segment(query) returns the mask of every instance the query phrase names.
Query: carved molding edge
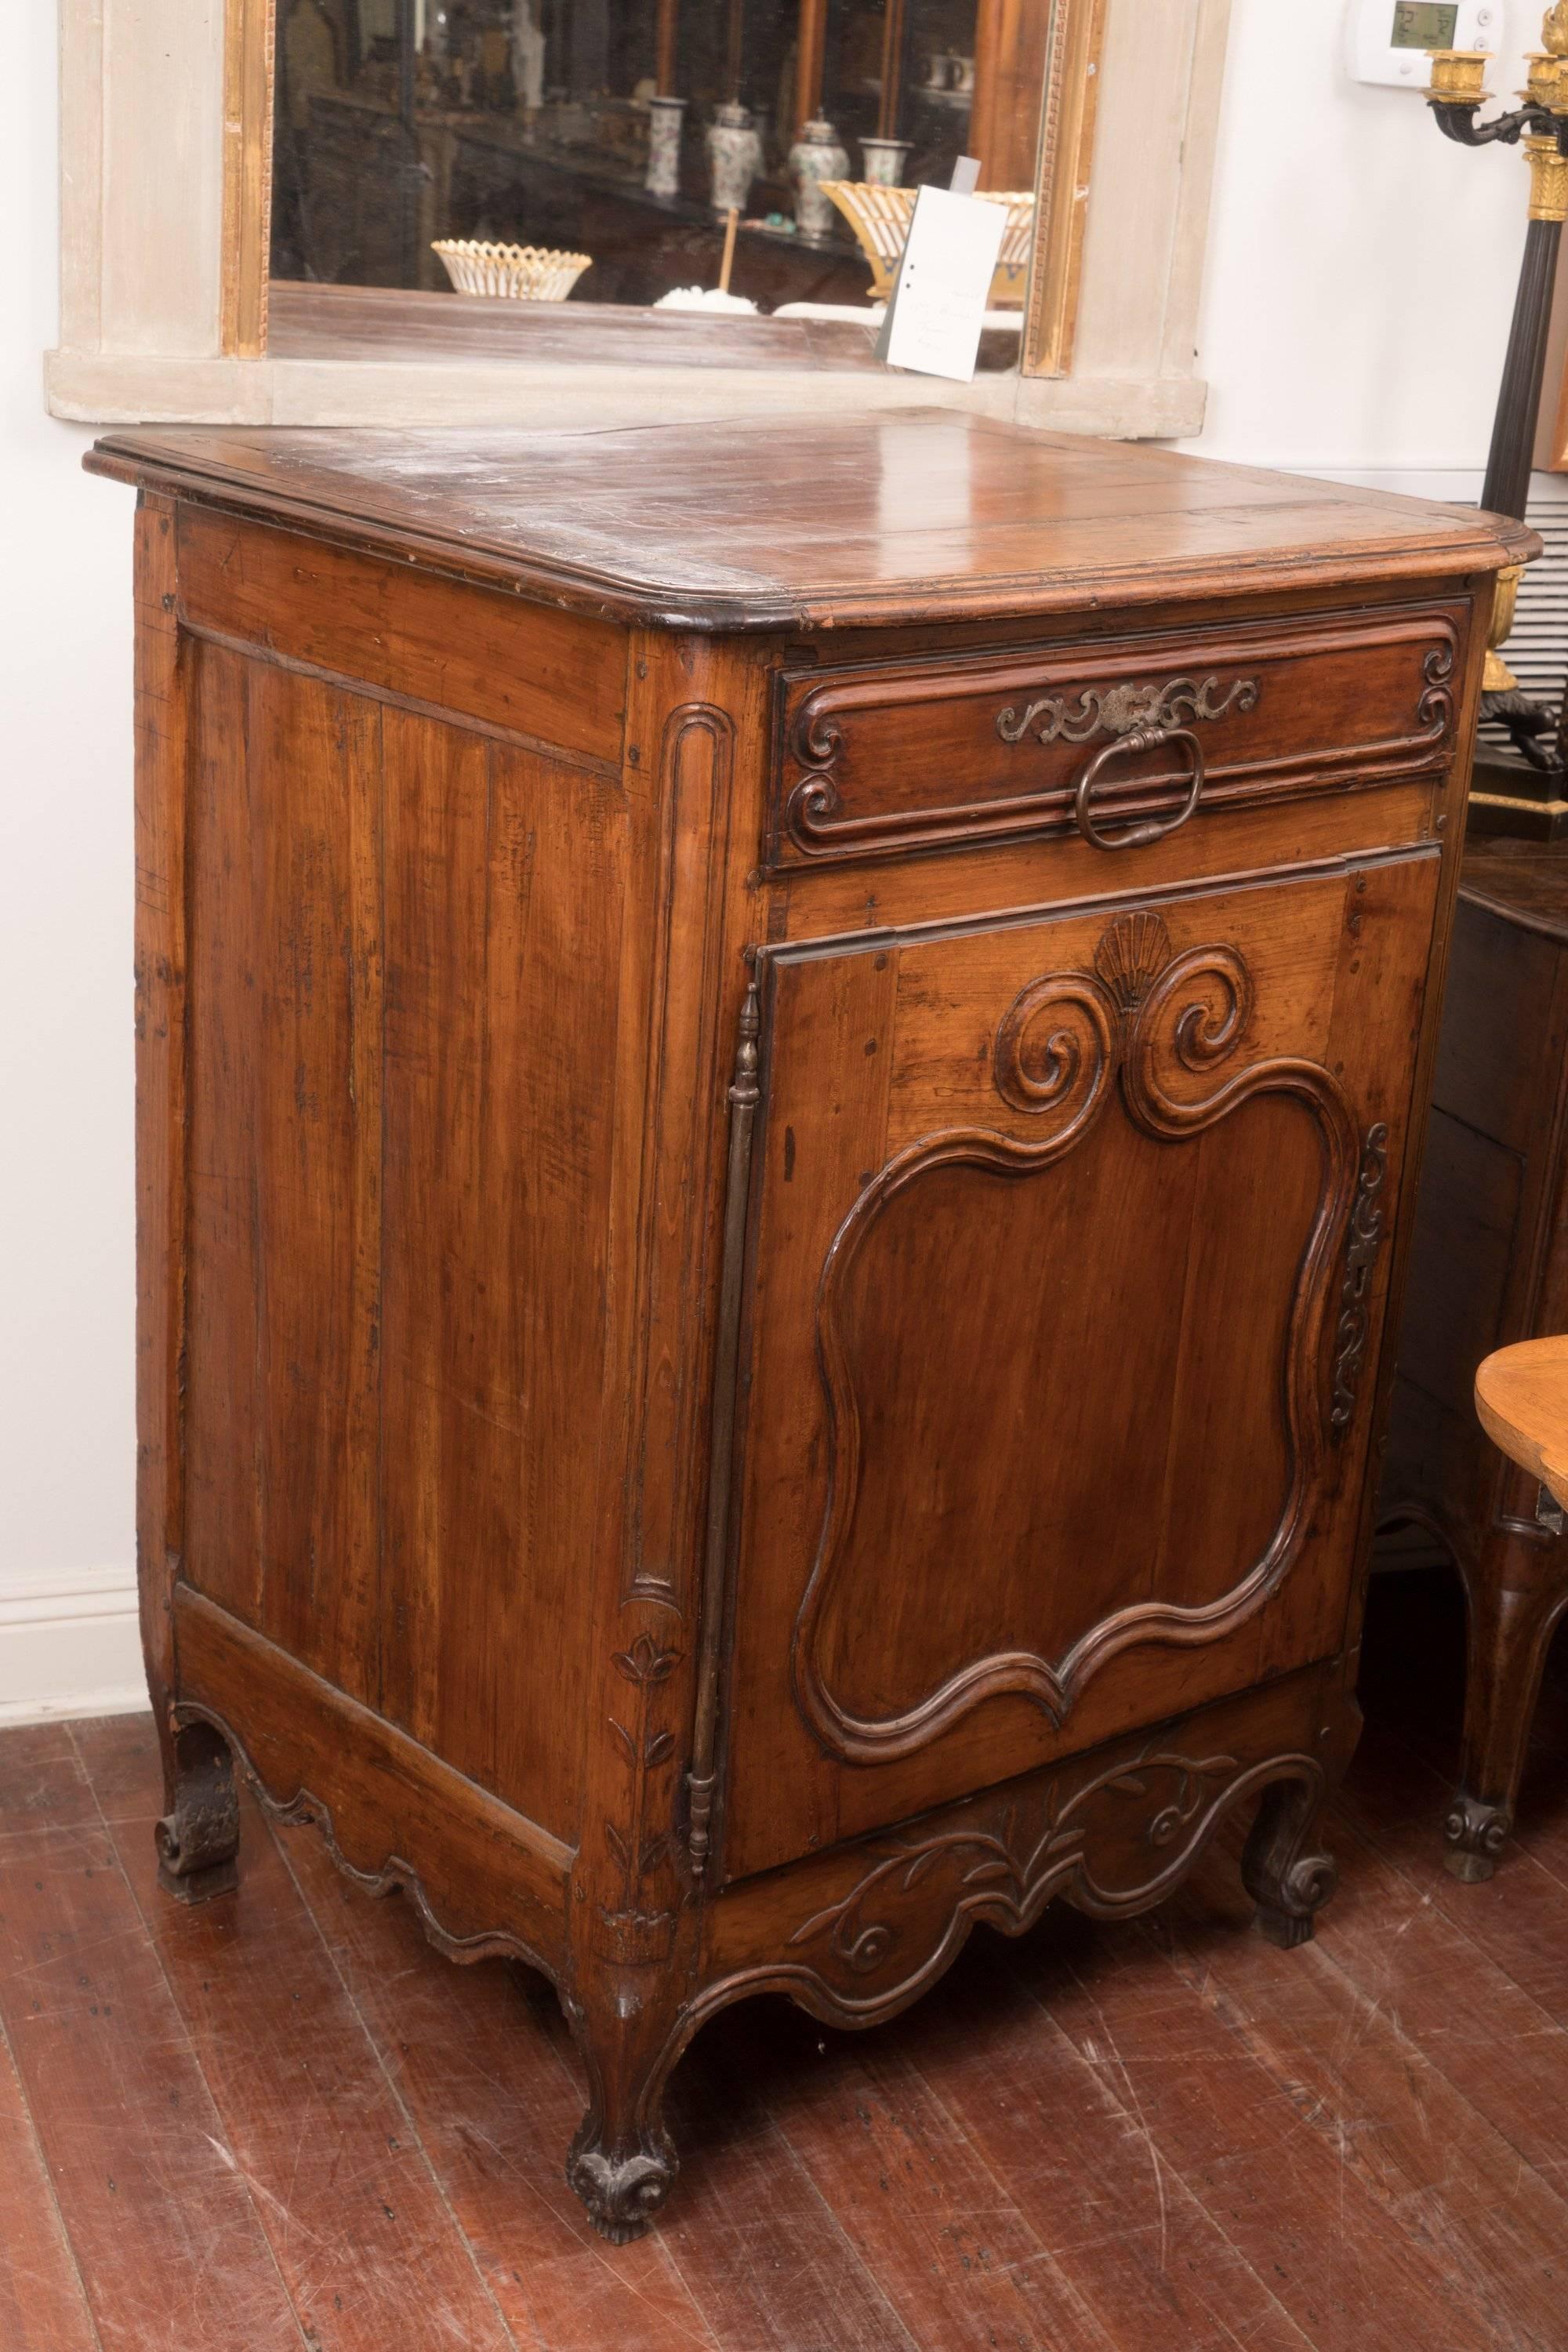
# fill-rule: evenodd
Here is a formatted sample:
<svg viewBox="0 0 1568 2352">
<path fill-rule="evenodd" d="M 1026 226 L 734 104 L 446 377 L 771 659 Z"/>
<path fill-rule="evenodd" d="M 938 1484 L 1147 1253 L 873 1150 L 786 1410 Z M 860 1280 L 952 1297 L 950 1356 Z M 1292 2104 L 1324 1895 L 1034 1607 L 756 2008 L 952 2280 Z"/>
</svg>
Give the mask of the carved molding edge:
<svg viewBox="0 0 1568 2352">
<path fill-rule="evenodd" d="M 1070 793 L 1065 784 L 982 800 L 959 800 L 845 816 L 838 768 L 846 748 L 845 727 L 863 713 L 1005 693 L 1020 665 L 1004 656 L 978 660 L 969 674 L 889 672 L 823 681 L 807 692 L 791 716 L 776 720 L 775 777 L 784 751 L 801 772 L 785 791 L 775 821 L 783 842 L 812 862 L 880 856 L 961 841 L 967 844 L 1071 824 Z M 1310 633 L 1287 630 L 1260 643 L 1213 645 L 1199 669 L 1167 679 L 1066 687 L 1058 693 L 1003 706 L 992 724 L 1003 742 L 1021 742 L 1034 720 L 1046 718 L 1039 742 L 1087 742 L 1098 732 L 1122 733 L 1142 724 L 1177 724 L 1177 713 L 1205 721 L 1255 708 L 1268 680 L 1258 675 L 1236 676 L 1217 703 L 1221 670 L 1208 671 L 1212 660 L 1237 665 L 1298 657 Z M 1267 793 L 1277 772 L 1288 773 L 1296 791 L 1374 777 L 1427 771 L 1454 726 L 1457 635 L 1452 617 L 1439 611 L 1393 622 L 1399 642 L 1419 656 L 1424 684 L 1416 698 L 1414 733 L 1287 754 L 1256 763 L 1257 789 L 1236 795 L 1245 803 Z M 1365 635 L 1330 629 L 1318 631 L 1314 649 L 1338 652 L 1365 642 Z M 1172 710 L 1156 717 L 1168 696 Z"/>
<path fill-rule="evenodd" d="M 846 1895 L 804 1922 L 788 1938 L 789 1948 L 807 1947 L 826 1936 L 833 1958 L 857 1976 L 877 1972 L 896 1943 L 897 1926 L 886 1914 L 896 1909 L 896 1898 L 947 1865 L 955 1868 L 955 1909 L 980 1903 L 995 1906 L 1001 1917 L 1024 1925 L 1048 1881 L 1060 1891 L 1073 1880 L 1085 1908 L 1100 1916 L 1117 1916 L 1148 1899 L 1145 1885 L 1116 1891 L 1097 1881 L 1089 1851 L 1090 1809 L 1101 1796 L 1144 1800 L 1153 1781 L 1171 1780 L 1170 1799 L 1146 1823 L 1145 1843 L 1158 1853 L 1200 1815 L 1206 1783 L 1235 1777 L 1241 1769 L 1234 1756 L 1219 1755 L 1198 1760 L 1149 1748 L 1104 1769 L 1062 1802 L 1058 1780 L 1048 1784 L 1040 1823 L 1020 1837 L 1017 1805 L 1005 1805 L 994 1828 L 949 1828 L 923 1839 L 895 1840 L 881 1851 Z M 1172 1868 L 1184 1869 L 1190 1857 L 1185 1847 L 1147 1884 L 1163 1890 Z"/>
<path fill-rule="evenodd" d="M 172 1710 L 177 1723 L 205 1722 L 226 1743 L 238 1770 L 265 1811 L 281 1823 L 315 1825 L 332 1861 L 344 1874 L 375 1898 L 400 1891 L 411 1900 L 427 1940 L 447 1958 L 463 1965 L 496 1957 L 517 1958 L 537 1970 L 561 1992 L 561 1969 L 524 1938 L 508 1930 L 488 1930 L 458 1936 L 442 1923 L 416 1869 L 394 1853 L 376 1870 L 365 1871 L 348 1859 L 337 1839 L 330 1807 L 301 1784 L 290 1797 L 279 1797 L 269 1789 L 237 1733 L 220 1714 L 199 1701 L 179 1700 Z"/>
<path fill-rule="evenodd" d="M 666 803 L 661 829 L 658 882 L 659 992 L 656 1017 L 649 1022 L 645 1101 L 658 1108 L 668 1076 L 670 1025 L 679 991 L 675 974 L 678 930 L 700 923 L 703 949 L 683 981 L 689 1000 L 696 996 L 697 1066 L 706 1067 L 716 1020 L 718 933 L 713 879 L 728 851 L 736 726 L 727 711 L 706 702 L 688 702 L 668 711 L 661 740 L 658 774 Z M 645 1364 L 634 1445 L 638 1468 L 631 1497 L 636 1569 L 625 1584 L 623 1601 L 651 1601 L 683 1617 L 692 1600 L 690 1563 L 643 1557 L 644 1469 L 655 1410 Z M 647 1277 L 658 1188 L 651 1171 L 662 1155 L 695 1164 L 700 1155 L 710 1108 L 689 1087 L 677 1111 L 678 1131 L 666 1141 L 650 1127 L 643 1195 L 646 1205 L 639 1234 L 639 1282 Z M 683 1285 L 679 1359 L 687 1361 L 699 1353 L 700 1300 L 707 1295 L 699 1266 L 697 1281 Z M 692 1476 L 698 1435 L 695 1412 L 684 1405 L 668 1442 L 676 1452 L 678 1485 Z M 679 850 L 682 824 L 695 815 L 707 836 L 701 875 L 683 874 Z M 694 747 L 707 748 L 708 772 L 691 767 Z M 685 1516 L 678 1502 L 670 1516 L 679 1524 Z"/>
<path fill-rule="evenodd" d="M 1049 973 L 1023 989 L 999 1022 L 993 1060 L 994 1082 L 1005 1101 L 1049 1126 L 1037 1143 L 982 1128 L 942 1131 L 912 1144 L 888 1163 L 850 1208 L 827 1251 L 817 1291 L 816 1354 L 826 1408 L 829 1470 L 822 1534 L 792 1636 L 792 1677 L 797 1706 L 829 1753 L 857 1764 L 886 1761 L 918 1753 L 992 1697 L 1017 1693 L 1059 1724 L 1089 1677 L 1132 1643 L 1199 1644 L 1223 1636 L 1263 1602 L 1298 1553 L 1331 1433 L 1320 1381 L 1334 1264 L 1350 1213 L 1360 1156 L 1357 1129 L 1342 1087 L 1322 1066 L 1285 1055 L 1251 1064 L 1195 1099 L 1171 1095 L 1161 1075 L 1165 1061 L 1198 1076 L 1231 1059 L 1244 1036 L 1254 1000 L 1252 976 L 1237 950 L 1221 943 L 1174 953 L 1162 917 L 1143 911 L 1121 917 L 1100 936 L 1092 970 Z M 839 1318 L 849 1273 L 876 1223 L 899 1194 L 933 1171 L 962 1164 L 1020 1180 L 1044 1172 L 1075 1148 L 1105 1113 L 1115 1076 L 1126 1116 L 1153 1139 L 1174 1142 L 1195 1137 L 1262 1094 L 1294 1097 L 1315 1121 L 1323 1150 L 1324 1179 L 1291 1303 L 1283 1370 L 1289 1481 L 1281 1514 L 1265 1551 L 1226 1596 L 1197 1607 L 1145 1601 L 1104 1618 L 1054 1663 L 1030 1651 L 1000 1652 L 968 1663 L 898 1716 L 857 1716 L 832 1695 L 817 1664 L 817 1635 L 855 1517 L 862 1445 L 852 1363 Z M 1054 1020 L 1034 1061 L 1026 1049 L 1046 1015 Z"/>
<path fill-rule="evenodd" d="M 783 1992 L 823 2022 L 859 2029 L 880 2023 L 918 2000 L 952 1965 L 975 1925 L 983 1922 L 1013 1937 L 1026 1932 L 1058 1898 L 1095 1917 L 1121 1917 L 1154 1906 L 1186 1875 L 1227 1813 L 1276 1782 L 1299 1783 L 1308 1816 L 1327 1786 L 1320 1759 L 1293 1750 L 1247 1766 L 1226 1755 L 1194 1760 L 1153 1748 L 1100 1773 L 1050 1818 L 1053 1790 L 1031 1801 L 1005 1798 L 989 1824 L 866 1842 L 862 1874 L 837 1902 L 816 1912 L 792 1933 L 786 1949 L 814 1956 L 761 1962 L 716 1979 L 683 2011 L 659 2065 L 663 2074 L 703 2021 L 727 2004 L 763 1992 Z M 1143 1842 L 1160 1859 L 1147 1878 L 1123 1888 L 1098 1879 L 1091 1852 L 1095 1805 L 1145 1798 L 1155 1775 L 1170 1776 L 1173 1796 L 1148 1822 Z M 930 1898 L 942 1873 L 948 1875 L 950 1899 L 932 1914 Z"/>
</svg>

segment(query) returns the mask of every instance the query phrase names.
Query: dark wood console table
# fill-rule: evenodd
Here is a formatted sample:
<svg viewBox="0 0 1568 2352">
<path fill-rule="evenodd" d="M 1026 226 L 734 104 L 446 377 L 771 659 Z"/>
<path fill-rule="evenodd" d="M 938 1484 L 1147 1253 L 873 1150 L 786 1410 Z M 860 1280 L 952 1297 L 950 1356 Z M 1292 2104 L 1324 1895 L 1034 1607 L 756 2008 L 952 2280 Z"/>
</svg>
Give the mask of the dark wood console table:
<svg viewBox="0 0 1568 2352">
<path fill-rule="evenodd" d="M 1230 1811 L 1255 1813 L 1244 1870 L 1268 1934 L 1299 1942 L 1333 1882 L 1315 1824 L 1358 1724 L 1351 1682 L 1411 1152 L 1422 1125 L 1493 573 L 1534 541 L 1492 517 L 935 413 L 552 434 L 116 433 L 89 462 L 137 487 L 141 1554 L 146 1652 L 168 1774 L 163 1881 L 189 1898 L 233 1885 L 237 1830 L 230 1758 L 367 1883 L 402 1885 L 455 1958 L 515 1953 L 553 1979 L 585 2059 L 589 2104 L 569 2173 L 608 2235 L 646 2228 L 676 2174 L 660 2101 L 688 2038 L 725 2002 L 777 1990 L 836 2026 L 885 2020 L 934 1980 L 978 1920 L 1016 1934 L 1054 1897 L 1112 1916 L 1159 1902 Z"/>
<path fill-rule="evenodd" d="M 1479 1423 L 1472 1397 L 1476 1369 L 1487 1355 L 1518 1341 L 1568 1331 L 1568 852 L 1529 843 L 1472 845 L 1465 858 L 1398 1360 L 1382 1516 L 1426 1527 L 1458 1566 L 1467 1590 L 1468 1636 L 1465 1732 L 1459 1784 L 1447 1824 L 1450 1867 L 1463 1879 L 1489 1876 L 1511 1820 L 1547 1645 L 1568 1599 L 1568 1544 L 1560 1539 L 1561 1514 L 1531 1477 L 1501 1454 Z"/>
</svg>

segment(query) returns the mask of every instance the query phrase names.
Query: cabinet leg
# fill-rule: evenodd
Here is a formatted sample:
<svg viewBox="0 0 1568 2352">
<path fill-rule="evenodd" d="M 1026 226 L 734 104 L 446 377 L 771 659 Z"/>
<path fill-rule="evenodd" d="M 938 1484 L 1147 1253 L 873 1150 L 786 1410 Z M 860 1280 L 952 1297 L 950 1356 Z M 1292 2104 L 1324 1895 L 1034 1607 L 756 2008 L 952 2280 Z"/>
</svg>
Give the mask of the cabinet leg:
<svg viewBox="0 0 1568 2352">
<path fill-rule="evenodd" d="M 1464 1883 L 1489 1879 L 1510 1831 L 1550 1637 L 1568 1599 L 1568 1541 L 1535 1542 L 1500 1528 L 1490 1537 L 1474 1573 L 1467 1575 L 1468 1626 L 1466 1701 L 1459 1783 L 1446 1821 L 1447 1870 Z"/>
<path fill-rule="evenodd" d="M 232 1891 L 237 1884 L 236 1863 L 239 1836 L 238 1806 L 231 1758 L 225 1740 L 208 1725 L 197 1723 L 178 1730 L 165 1757 L 166 1813 L 155 1827 L 160 1884 L 175 1899 L 192 1905 Z"/>
<path fill-rule="evenodd" d="M 1290 1949 L 1309 1940 L 1314 1932 L 1314 1914 L 1331 1895 L 1338 1877 L 1334 1863 L 1327 1854 L 1309 1850 L 1314 1840 L 1325 1791 L 1321 1780 L 1277 1781 L 1267 1790 L 1243 1853 L 1242 1873 L 1246 1887 L 1257 1905 L 1256 1922 L 1260 1933 L 1282 1948 Z"/>
<path fill-rule="evenodd" d="M 669 2065 L 666 2057 L 668 2013 L 656 2022 L 645 2012 L 628 2020 L 616 2014 L 592 2024 L 574 2003 L 567 2014 L 586 2062 L 590 2084 L 590 2102 L 567 2155 L 566 2177 L 599 2233 L 615 2244 L 625 2243 L 643 2235 L 673 2186 L 679 2167 L 675 2148 L 662 2120 L 663 2093 Z"/>
</svg>

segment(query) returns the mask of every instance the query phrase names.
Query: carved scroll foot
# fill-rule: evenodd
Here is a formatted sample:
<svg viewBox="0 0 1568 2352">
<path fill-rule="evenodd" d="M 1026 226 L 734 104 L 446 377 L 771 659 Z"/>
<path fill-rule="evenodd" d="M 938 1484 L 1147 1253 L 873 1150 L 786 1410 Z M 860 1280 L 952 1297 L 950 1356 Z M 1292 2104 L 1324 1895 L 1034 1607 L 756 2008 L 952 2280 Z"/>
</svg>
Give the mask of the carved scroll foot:
<svg viewBox="0 0 1568 2352">
<path fill-rule="evenodd" d="M 239 1838 L 239 1814 L 232 1763 L 226 1744 L 207 1724 L 194 1724 L 180 1729 L 174 1741 L 166 1799 L 170 1810 L 155 1827 L 160 1884 L 174 1899 L 189 1904 L 203 1902 L 234 1890 L 237 1884 L 236 1863 Z"/>
<path fill-rule="evenodd" d="M 644 2234 L 672 2188 L 679 2168 L 675 2150 L 667 2132 L 658 2123 L 618 2135 L 611 2133 L 603 2116 L 591 2105 L 573 2142 L 565 2166 L 568 2184 L 582 2200 L 596 2231 L 613 2244 L 624 2244 Z"/>
<path fill-rule="evenodd" d="M 1305 1851 L 1314 1834 L 1324 1791 L 1321 1780 L 1308 1782 L 1297 1780 L 1276 1783 L 1266 1791 L 1244 1853 L 1241 1874 L 1257 1906 L 1256 1925 L 1268 1940 L 1285 1949 L 1294 1948 L 1313 1937 L 1316 1911 L 1331 1896 L 1337 1879 L 1336 1865 L 1327 1854 Z"/>
<path fill-rule="evenodd" d="M 1506 1805 L 1489 1804 L 1460 1790 L 1456 1795 L 1445 1825 L 1447 1843 L 1444 1864 L 1453 1877 L 1464 1884 L 1480 1883 L 1493 1876 L 1498 1857 L 1513 1826 L 1511 1810 Z"/>
<path fill-rule="evenodd" d="M 563 1998 L 563 2006 L 587 2067 L 590 2096 L 586 2111 L 567 2155 L 566 2179 L 583 2202 L 597 2232 L 619 2245 L 643 2235 L 669 2194 L 679 2170 L 676 2152 L 661 2115 L 665 2082 L 676 2049 L 674 2009 L 649 1996 L 649 1986 L 607 1971 L 595 1985 L 586 2003 Z"/>
</svg>

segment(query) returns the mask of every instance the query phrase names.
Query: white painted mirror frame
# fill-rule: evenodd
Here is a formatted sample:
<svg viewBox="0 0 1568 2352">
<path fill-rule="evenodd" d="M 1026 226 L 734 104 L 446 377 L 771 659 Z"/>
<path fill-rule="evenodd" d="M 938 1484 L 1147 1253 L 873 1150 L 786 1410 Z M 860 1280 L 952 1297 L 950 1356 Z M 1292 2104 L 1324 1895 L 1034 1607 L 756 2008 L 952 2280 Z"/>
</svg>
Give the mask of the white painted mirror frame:
<svg viewBox="0 0 1568 2352">
<path fill-rule="evenodd" d="M 342 360 L 233 356 L 233 274 L 225 307 L 226 37 L 255 0 L 61 0 L 61 332 L 46 369 L 51 411 L 74 420 L 365 425 L 592 424 L 635 413 L 675 417 L 826 405 L 892 406 L 945 402 L 1063 429 L 1139 437 L 1182 437 L 1201 429 L 1205 388 L 1194 373 L 1196 325 L 1230 0 L 1110 0 L 1105 32 L 1093 142 L 1093 200 L 1088 209 L 1070 368 L 1065 374 L 984 374 L 967 388 L 910 376 L 768 369 L 719 374 L 700 368 L 545 362 Z M 233 146 L 237 70 L 230 74 L 226 140 Z"/>
</svg>

